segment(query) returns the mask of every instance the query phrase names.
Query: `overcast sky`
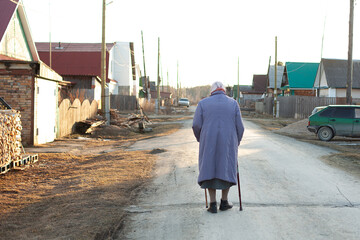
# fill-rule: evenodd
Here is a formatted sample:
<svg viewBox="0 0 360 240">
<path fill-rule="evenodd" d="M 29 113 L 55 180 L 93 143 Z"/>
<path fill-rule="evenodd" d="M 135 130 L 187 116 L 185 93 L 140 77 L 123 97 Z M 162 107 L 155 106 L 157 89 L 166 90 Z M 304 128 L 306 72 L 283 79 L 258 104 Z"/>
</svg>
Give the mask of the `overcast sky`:
<svg viewBox="0 0 360 240">
<path fill-rule="evenodd" d="M 106 42 L 131 41 L 135 46 L 135 61 L 143 69 L 141 37 L 141 30 L 144 31 L 146 70 L 152 81 L 156 80 L 157 68 L 157 41 L 160 36 L 161 61 L 163 80 L 167 83 L 167 70 L 169 74 L 169 83 L 175 87 L 177 73 L 176 66 L 179 61 L 179 76 L 182 86 L 191 86 L 206 85 L 218 80 L 222 81 L 225 85 L 233 85 L 237 83 L 237 62 L 240 57 L 240 85 L 252 84 L 253 74 L 266 74 L 270 55 L 272 65 L 275 59 L 275 36 L 278 36 L 278 61 L 320 62 L 323 31 L 324 33 L 323 57 L 347 59 L 348 49 L 348 29 L 350 0 L 259 0 L 255 1 L 245 0 L 224 0 L 220 1 L 204 0 L 115 0 L 107 6 Z M 102 0 L 50 0 L 27 0 L 23 0 L 34 41 L 49 42 L 49 31 L 53 42 L 101 42 Z M 354 59 L 360 59 L 360 40 L 359 36 L 360 28 L 359 6 L 355 6 L 354 41 Z"/>
</svg>

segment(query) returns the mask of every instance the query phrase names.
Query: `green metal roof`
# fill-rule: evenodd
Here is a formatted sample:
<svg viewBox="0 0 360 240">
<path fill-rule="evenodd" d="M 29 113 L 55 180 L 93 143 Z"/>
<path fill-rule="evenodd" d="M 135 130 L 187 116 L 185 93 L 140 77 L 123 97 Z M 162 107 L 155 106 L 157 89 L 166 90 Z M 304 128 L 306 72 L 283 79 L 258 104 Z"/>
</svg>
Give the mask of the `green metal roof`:
<svg viewBox="0 0 360 240">
<path fill-rule="evenodd" d="M 289 88 L 293 89 L 294 88 L 307 88 L 312 89 L 318 69 L 319 63 L 315 63 L 295 62 L 286 62 L 286 66 L 285 66 L 287 74 L 288 80 Z"/>
</svg>

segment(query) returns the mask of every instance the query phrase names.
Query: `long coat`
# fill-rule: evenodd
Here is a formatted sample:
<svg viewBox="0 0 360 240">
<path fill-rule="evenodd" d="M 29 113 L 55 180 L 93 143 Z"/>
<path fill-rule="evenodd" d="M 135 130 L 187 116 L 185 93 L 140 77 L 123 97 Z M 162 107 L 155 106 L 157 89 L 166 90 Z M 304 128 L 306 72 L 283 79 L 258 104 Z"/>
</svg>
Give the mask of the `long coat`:
<svg viewBox="0 0 360 240">
<path fill-rule="evenodd" d="M 198 181 L 199 185 L 203 180 L 210 180 L 216 178 L 236 184 L 237 180 L 237 165 L 238 147 L 243 136 L 244 128 L 239 107 L 235 100 L 226 96 L 223 91 L 216 91 L 209 97 L 204 99 L 199 102 L 195 112 L 192 129 L 196 138 L 199 143 L 199 172 Z"/>
</svg>

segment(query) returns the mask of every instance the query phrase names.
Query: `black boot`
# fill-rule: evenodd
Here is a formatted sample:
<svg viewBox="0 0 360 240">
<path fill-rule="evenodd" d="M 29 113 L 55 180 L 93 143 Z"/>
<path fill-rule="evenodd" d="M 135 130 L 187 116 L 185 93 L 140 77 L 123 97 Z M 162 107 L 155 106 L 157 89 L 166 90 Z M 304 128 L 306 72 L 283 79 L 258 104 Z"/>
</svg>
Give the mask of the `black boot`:
<svg viewBox="0 0 360 240">
<path fill-rule="evenodd" d="M 225 211 L 232 208 L 233 206 L 233 204 L 229 202 L 227 201 L 229 200 L 222 200 L 221 198 L 221 203 L 219 209 L 219 210 L 224 211 Z"/>
<path fill-rule="evenodd" d="M 210 202 L 210 206 L 207 211 L 211 212 L 212 213 L 217 213 L 217 203 L 216 202 L 212 202 L 211 204 Z"/>
</svg>

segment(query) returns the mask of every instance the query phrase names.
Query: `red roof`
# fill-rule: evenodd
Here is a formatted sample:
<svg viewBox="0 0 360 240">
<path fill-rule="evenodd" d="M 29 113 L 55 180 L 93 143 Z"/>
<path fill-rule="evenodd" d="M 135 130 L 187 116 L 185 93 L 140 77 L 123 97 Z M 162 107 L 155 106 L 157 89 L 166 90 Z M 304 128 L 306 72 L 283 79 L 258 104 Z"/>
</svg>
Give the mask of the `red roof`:
<svg viewBox="0 0 360 240">
<path fill-rule="evenodd" d="M 61 43 L 59 48 L 59 43 L 52 43 L 52 61 L 51 68 L 63 76 L 97 76 L 101 77 L 101 44 L 97 43 Z M 49 55 L 50 50 L 49 49 L 49 43 L 35 43 L 41 60 L 50 66 Z M 109 61 L 109 53 L 107 50 L 106 59 L 107 70 L 108 69 Z M 107 44 L 108 51 L 114 44 Z M 106 81 L 109 82 L 109 79 Z"/>
<path fill-rule="evenodd" d="M 17 4 L 9 0 L 0 0 L 0 42 L 12 17 L 17 6 Z"/>
<path fill-rule="evenodd" d="M 5 60 L 19 61 L 24 61 L 19 59 L 13 58 L 5 55 L 1 55 L 0 53 L 0 60 L 4 60 L 7 61 Z"/>
</svg>

